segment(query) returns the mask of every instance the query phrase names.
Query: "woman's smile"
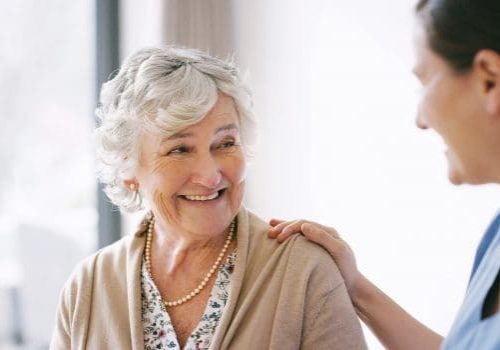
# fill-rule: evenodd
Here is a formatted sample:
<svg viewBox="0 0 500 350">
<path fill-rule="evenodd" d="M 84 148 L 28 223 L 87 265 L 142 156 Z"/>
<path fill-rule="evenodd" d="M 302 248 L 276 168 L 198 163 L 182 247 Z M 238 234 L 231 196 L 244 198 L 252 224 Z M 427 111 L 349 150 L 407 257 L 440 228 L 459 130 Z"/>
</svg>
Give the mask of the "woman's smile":
<svg viewBox="0 0 500 350">
<path fill-rule="evenodd" d="M 191 201 L 211 201 L 215 199 L 219 198 L 225 189 L 221 189 L 221 190 L 216 191 L 209 194 L 192 194 L 188 195 L 188 194 L 184 195 L 180 195 L 178 196 L 182 198 Z"/>
<path fill-rule="evenodd" d="M 223 201 L 227 199 L 225 195 L 227 189 L 223 189 L 207 194 L 179 195 L 178 197 L 183 201 L 189 205 L 201 206 L 206 207 L 213 207 L 219 204 Z"/>
</svg>

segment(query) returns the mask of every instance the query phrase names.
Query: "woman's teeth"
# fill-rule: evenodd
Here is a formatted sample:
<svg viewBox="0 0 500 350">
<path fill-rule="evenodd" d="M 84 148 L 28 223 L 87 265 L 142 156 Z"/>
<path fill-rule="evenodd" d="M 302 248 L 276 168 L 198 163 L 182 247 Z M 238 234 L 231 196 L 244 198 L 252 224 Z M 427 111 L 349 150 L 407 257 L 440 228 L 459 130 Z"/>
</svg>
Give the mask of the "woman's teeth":
<svg viewBox="0 0 500 350">
<path fill-rule="evenodd" d="M 205 201 L 214 199 L 218 197 L 219 196 L 219 192 L 216 192 L 212 194 L 207 196 L 195 195 L 185 195 L 184 197 L 189 200 L 194 201 Z"/>
</svg>

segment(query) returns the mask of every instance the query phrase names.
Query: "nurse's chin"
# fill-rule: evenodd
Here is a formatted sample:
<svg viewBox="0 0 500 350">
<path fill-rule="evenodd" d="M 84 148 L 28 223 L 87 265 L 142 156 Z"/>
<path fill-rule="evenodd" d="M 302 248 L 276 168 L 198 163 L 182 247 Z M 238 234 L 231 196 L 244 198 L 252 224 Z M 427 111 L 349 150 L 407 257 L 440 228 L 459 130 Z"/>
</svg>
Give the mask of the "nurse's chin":
<svg viewBox="0 0 500 350">
<path fill-rule="evenodd" d="M 449 150 L 448 148 L 445 152 L 446 160 L 447 158 L 448 172 L 448 178 L 450 182 L 454 185 L 459 185 L 463 184 L 463 177 L 460 170 L 459 170 L 457 166 L 457 162 L 455 158 Z"/>
<path fill-rule="evenodd" d="M 449 161 L 448 168 L 448 178 L 451 184 L 456 185 L 478 185 L 487 184 L 492 182 L 480 169 L 476 168 L 472 168 L 458 167 L 454 164 Z"/>
<path fill-rule="evenodd" d="M 451 184 L 456 185 L 461 185 L 467 183 L 463 181 L 461 176 L 460 176 L 454 172 L 449 171 L 448 174 L 448 178 Z"/>
</svg>

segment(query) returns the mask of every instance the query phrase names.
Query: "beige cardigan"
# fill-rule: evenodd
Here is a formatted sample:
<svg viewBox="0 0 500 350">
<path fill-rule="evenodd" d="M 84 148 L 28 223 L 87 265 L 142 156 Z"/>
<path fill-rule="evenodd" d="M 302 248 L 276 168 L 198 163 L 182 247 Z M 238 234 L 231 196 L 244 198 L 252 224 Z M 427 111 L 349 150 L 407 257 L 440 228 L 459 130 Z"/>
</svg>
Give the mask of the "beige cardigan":
<svg viewBox="0 0 500 350">
<path fill-rule="evenodd" d="M 254 215 L 243 209 L 238 215 L 237 247 L 238 252 L 229 300 L 213 339 L 210 349 L 366 349 L 362 331 L 339 271 L 330 256 L 322 249 L 298 235 L 281 245 L 267 237 L 268 225 Z M 81 263 L 76 269 L 63 289 L 57 315 L 57 320 L 50 349 L 144 349 L 141 307 L 140 272 L 147 225 L 146 218 L 137 233 L 99 251 Z"/>
</svg>

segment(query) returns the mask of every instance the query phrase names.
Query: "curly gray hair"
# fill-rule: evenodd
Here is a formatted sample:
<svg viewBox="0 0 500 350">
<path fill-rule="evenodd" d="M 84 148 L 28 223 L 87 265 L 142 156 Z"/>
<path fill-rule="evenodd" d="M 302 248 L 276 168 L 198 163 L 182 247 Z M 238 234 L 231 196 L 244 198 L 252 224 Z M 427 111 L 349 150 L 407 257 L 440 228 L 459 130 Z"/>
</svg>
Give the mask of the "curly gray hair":
<svg viewBox="0 0 500 350">
<path fill-rule="evenodd" d="M 167 136 L 172 135 L 200 121 L 213 108 L 220 92 L 233 99 L 238 115 L 243 148 L 248 152 L 255 139 L 255 124 L 251 109 L 252 105 L 251 94 L 248 88 L 242 80 L 236 67 L 230 62 L 224 61 L 196 50 L 174 47 L 141 49 L 127 58 L 114 78 L 103 84 L 101 91 L 100 100 L 96 113 L 100 120 L 100 126 L 95 130 L 98 178 L 104 185 L 104 191 L 112 202 L 124 210 L 132 212 L 143 208 L 142 195 L 137 191 L 131 191 L 124 184 L 124 180 L 133 178 L 138 163 L 139 139 L 144 130 L 159 130 Z"/>
</svg>

